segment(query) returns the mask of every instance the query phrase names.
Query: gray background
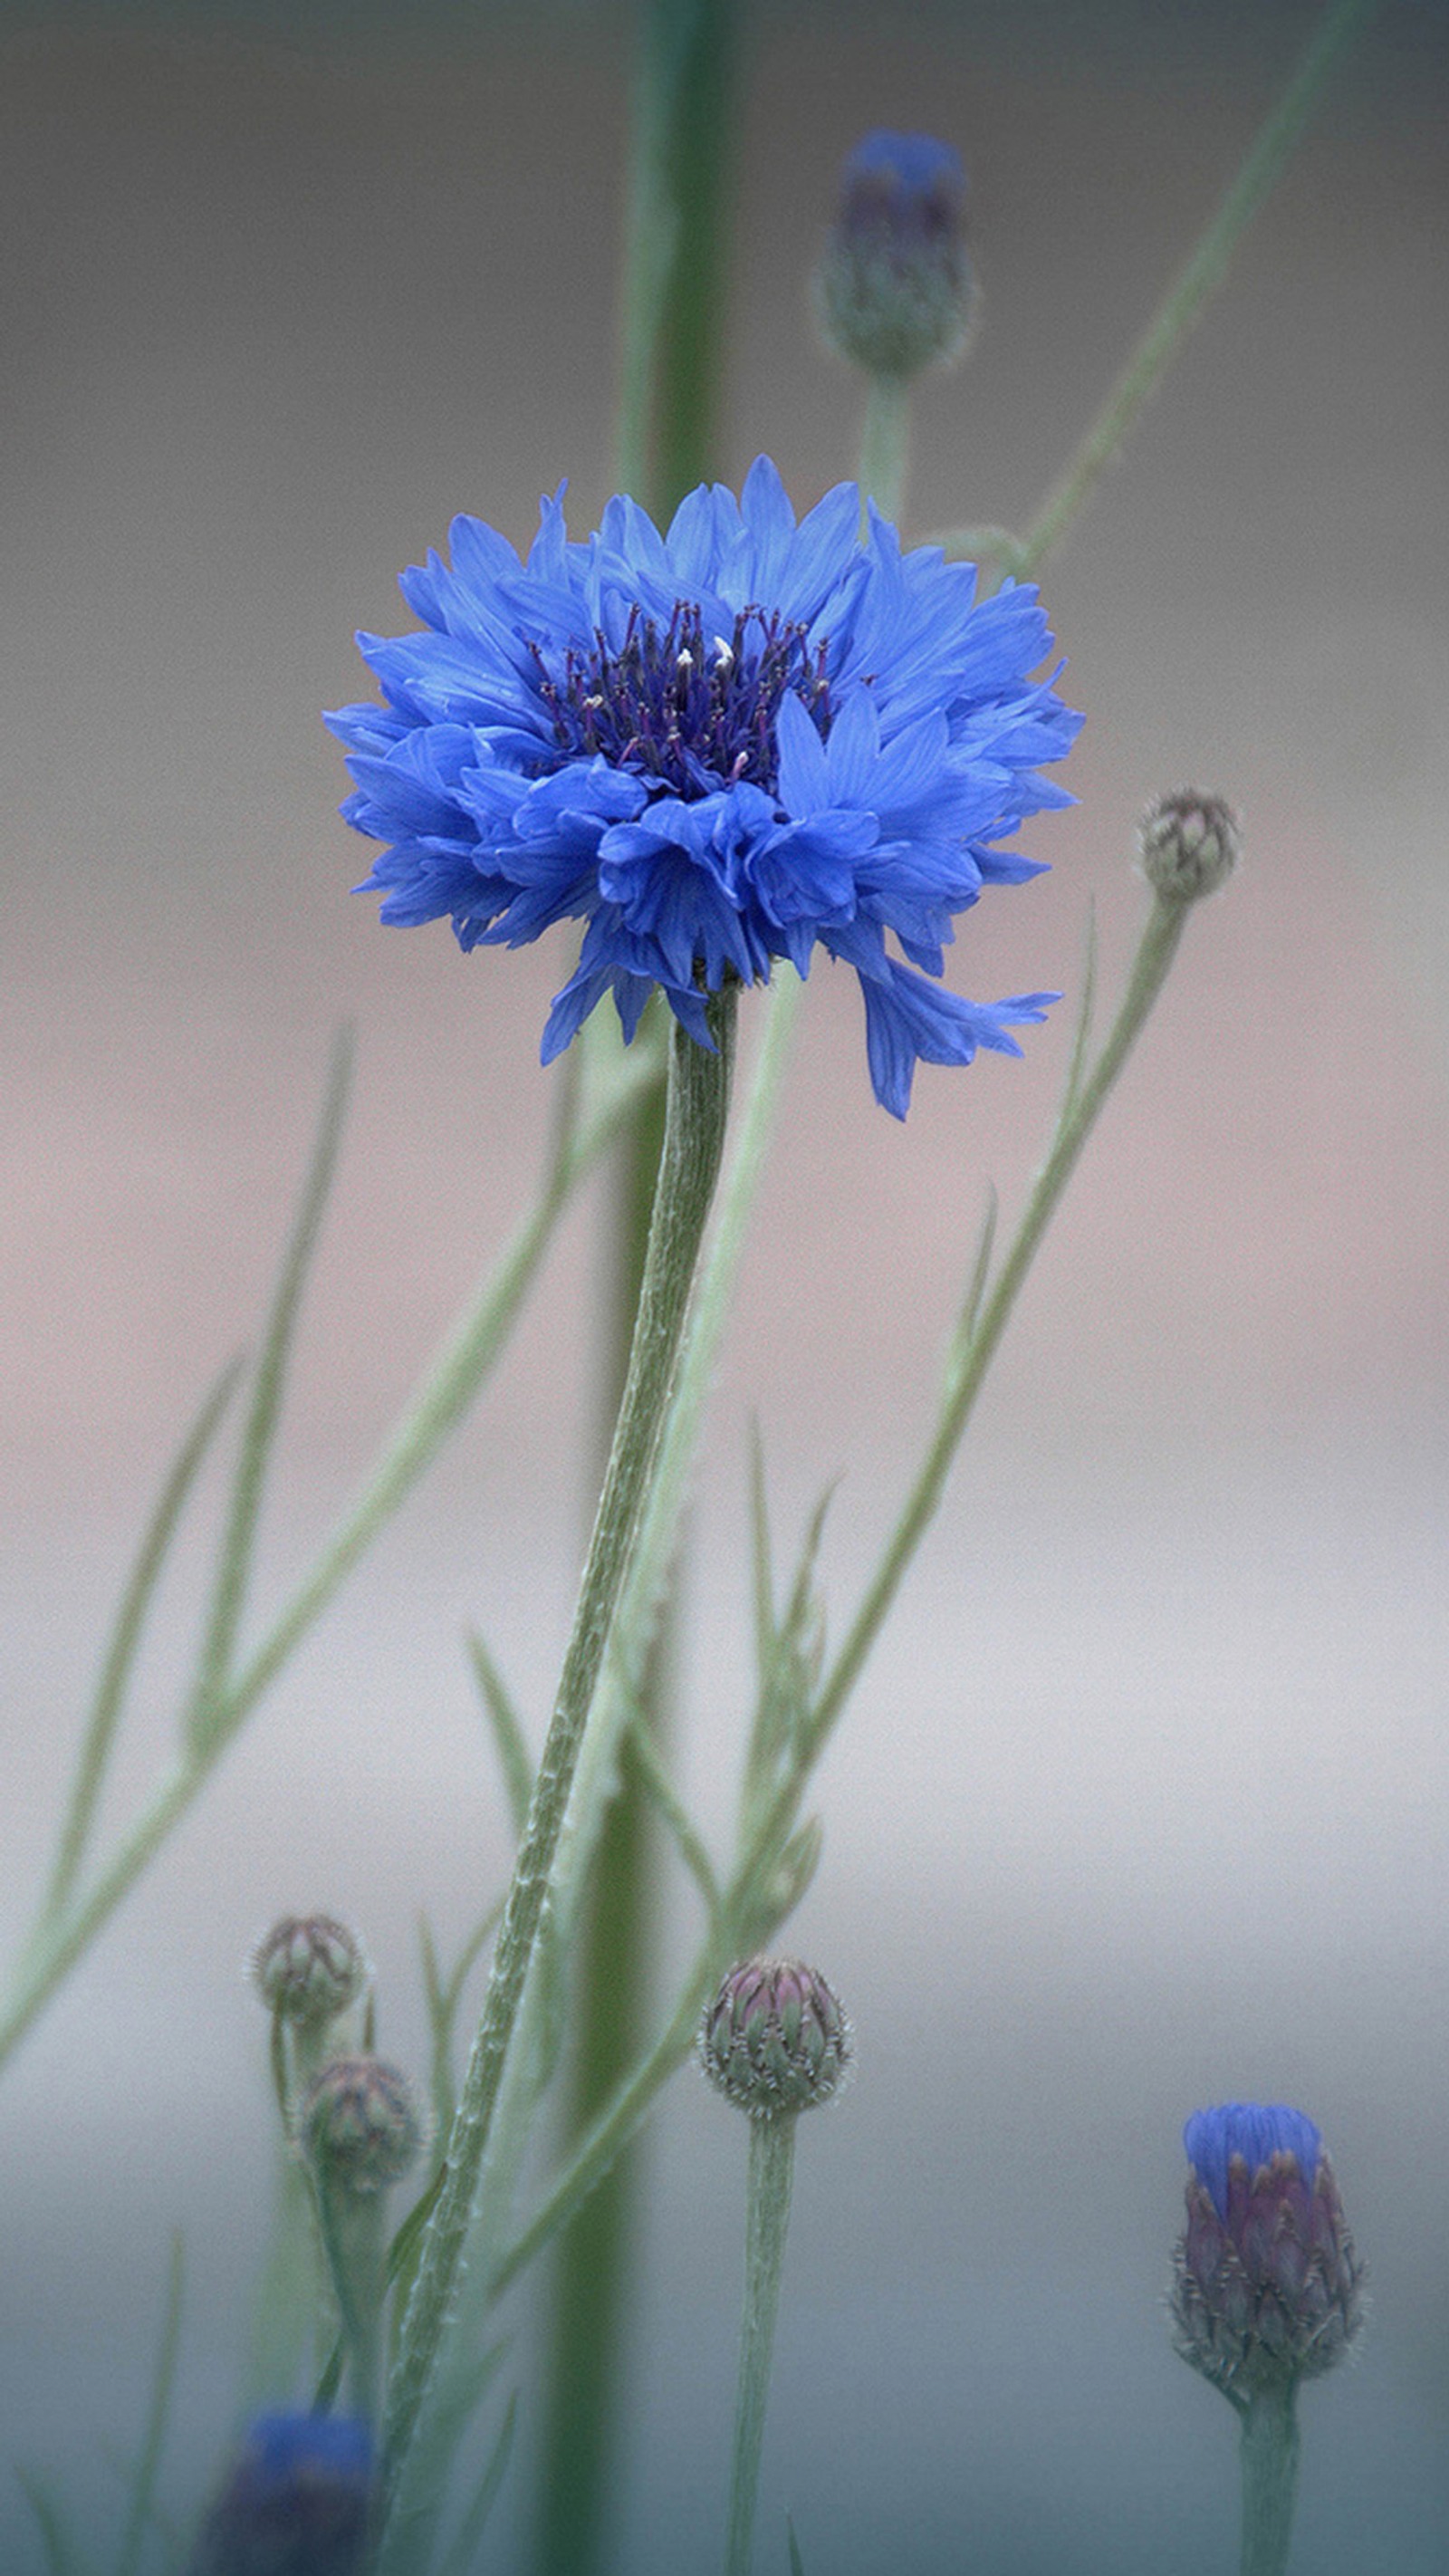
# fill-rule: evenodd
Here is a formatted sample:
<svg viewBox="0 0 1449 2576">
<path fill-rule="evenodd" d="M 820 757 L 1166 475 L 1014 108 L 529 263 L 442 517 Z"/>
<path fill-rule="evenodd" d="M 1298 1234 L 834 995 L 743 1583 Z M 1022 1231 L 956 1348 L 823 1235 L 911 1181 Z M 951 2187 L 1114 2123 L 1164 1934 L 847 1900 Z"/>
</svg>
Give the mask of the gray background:
<svg viewBox="0 0 1449 2576">
<path fill-rule="evenodd" d="M 1180 2190 L 1178 2127 L 1196 2103 L 1235 2094 L 1301 2101 L 1324 2124 L 1372 2268 L 1375 2310 L 1360 2366 L 1308 2396 L 1301 2564 L 1402 2576 L 1448 2567 L 1443 2418 L 1449 2388 L 1442 1464 L 1448 970 L 1442 791 L 1445 20 L 1392 6 L 1342 73 L 1227 291 L 1047 581 L 1082 738 L 1072 812 L 1030 838 L 1054 873 L 965 923 L 954 976 L 979 995 L 1077 982 L 1084 910 L 1094 896 L 1110 987 L 1132 944 L 1141 891 L 1126 865 L 1136 812 L 1185 779 L 1228 791 L 1249 833 L 1241 882 L 1194 925 L 1179 974 L 1044 1254 L 915 1581 L 876 1655 L 821 1791 L 827 1856 L 797 1939 L 840 1986 L 861 2033 L 849 2102 L 803 2136 L 764 2498 L 764 2566 L 794 2511 L 811 2576 L 1210 2575 L 1233 2562 L 1228 2410 L 1170 2358 L 1160 2301 Z M 0 137 L 4 778 L 0 1403 L 6 1859 L 0 1912 L 18 1928 L 41 1862 L 105 1622 L 144 1498 L 218 1359 L 250 1333 L 270 1273 L 336 1022 L 360 1026 L 360 1082 L 342 1179 L 311 1300 L 256 1608 L 277 1597 L 346 1496 L 412 1376 L 525 1201 L 547 1124 L 536 1040 L 564 946 L 459 957 L 445 928 L 382 936 L 334 812 L 341 764 L 315 716 L 362 690 L 353 627 L 404 623 L 398 570 L 468 507 L 525 539 L 540 490 L 570 480 L 580 530 L 610 490 L 613 270 L 627 83 L 613 15 L 79 10 L 7 13 Z M 593 1360 L 585 1314 L 596 1209 L 581 1208 L 505 1373 L 10 2072 L 0 2101 L 4 2449 L 60 2477 L 81 2514 L 111 2515 L 174 2224 L 192 2271 L 173 2499 L 200 2494 L 229 2432 L 272 2159 L 261 2028 L 237 1962 L 275 1913 L 321 1904 L 364 1925 L 381 1971 L 383 2041 L 421 2054 L 413 1921 L 457 1937 L 507 1856 L 461 1645 L 480 1620 L 538 1729 L 569 1608 Z M 802 505 L 850 468 L 855 396 L 802 319 L 839 156 L 871 122 L 927 124 L 959 143 L 971 180 L 987 328 L 966 373 L 921 401 L 911 521 L 1023 520 L 1102 393 L 1315 19 L 1312 9 L 758 10 L 740 159 L 728 468 L 769 446 Z M 721 1828 L 748 1689 L 743 1490 L 748 1418 L 765 1422 L 779 1529 L 840 1476 L 825 1564 L 838 1630 L 919 1439 L 987 1176 L 1019 1204 L 1063 1062 L 1066 1019 L 1030 1036 L 1025 1064 L 925 1074 L 904 1132 L 869 1097 L 854 981 L 821 969 L 700 1479 L 684 1770 L 702 1813 Z M 658 2127 L 619 2565 L 697 2566 L 716 2549 L 729 2420 L 745 2139 L 692 2082 L 674 2089 Z M 168 1592 L 117 1779 L 118 1821 L 162 1761 L 204 1553 L 189 1543 Z M 0 2484 L 0 2563 L 34 2563 L 22 2508 Z"/>
</svg>

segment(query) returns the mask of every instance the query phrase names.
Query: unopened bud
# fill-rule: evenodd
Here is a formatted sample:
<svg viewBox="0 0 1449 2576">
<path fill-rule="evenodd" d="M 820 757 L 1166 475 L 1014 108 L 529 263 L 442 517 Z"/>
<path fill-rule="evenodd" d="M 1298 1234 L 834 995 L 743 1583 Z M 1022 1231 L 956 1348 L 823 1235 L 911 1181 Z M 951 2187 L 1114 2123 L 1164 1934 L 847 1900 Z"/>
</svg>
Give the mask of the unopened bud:
<svg viewBox="0 0 1449 2576">
<path fill-rule="evenodd" d="M 1189 904 L 1212 894 L 1225 883 L 1240 861 L 1242 842 L 1241 826 L 1231 807 L 1220 797 L 1185 789 L 1162 797 L 1149 808 L 1138 830 L 1142 872 L 1158 895 L 1170 903 Z"/>
<path fill-rule="evenodd" d="M 700 2064 L 719 2092 L 757 2119 L 793 2114 L 827 2100 L 838 2091 L 853 2053 L 853 2034 L 837 1996 L 819 1973 L 798 1961 L 758 1959 L 732 1967 L 703 2019 L 698 2046 Z"/>
<path fill-rule="evenodd" d="M 248 1963 L 248 1973 L 267 2009 L 285 2020 L 308 2025 L 324 2024 L 340 2016 L 365 1990 L 371 1971 L 361 1943 L 348 1926 L 321 1914 L 303 1918 L 281 1918 L 254 1948 Z"/>
<path fill-rule="evenodd" d="M 1177 2351 L 1235 2401 L 1271 2385 L 1321 2375 L 1340 2361 L 1363 2321 L 1362 2273 L 1318 2128 L 1305 2114 L 1286 2106 L 1233 2103 L 1199 2111 L 1187 2122 L 1183 2139 L 1189 2162 L 1185 2231 L 1176 2253 L 1171 2303 Z"/>
<path fill-rule="evenodd" d="M 304 2094 L 297 2119 L 297 2137 L 302 2149 L 325 2179 L 347 2193 L 370 2196 L 392 2185 L 412 2166 L 426 2141 L 427 2125 L 411 2083 L 399 2070 L 374 2056 L 359 2056 L 335 2060 L 321 2070 Z"/>
<path fill-rule="evenodd" d="M 367 2425 L 355 2418 L 275 2412 L 258 2418 L 226 2484 L 208 2516 L 188 2565 L 188 2576 L 360 2576 L 369 2537 L 374 2489 L 373 2445 Z"/>
<path fill-rule="evenodd" d="M 964 244 L 965 173 L 959 156 L 950 146 L 929 135 L 875 131 L 866 136 L 844 164 L 839 211 L 813 284 L 817 313 L 826 338 L 836 351 L 872 375 L 907 380 L 931 365 L 947 363 L 963 351 L 970 333 L 976 292 Z"/>
</svg>

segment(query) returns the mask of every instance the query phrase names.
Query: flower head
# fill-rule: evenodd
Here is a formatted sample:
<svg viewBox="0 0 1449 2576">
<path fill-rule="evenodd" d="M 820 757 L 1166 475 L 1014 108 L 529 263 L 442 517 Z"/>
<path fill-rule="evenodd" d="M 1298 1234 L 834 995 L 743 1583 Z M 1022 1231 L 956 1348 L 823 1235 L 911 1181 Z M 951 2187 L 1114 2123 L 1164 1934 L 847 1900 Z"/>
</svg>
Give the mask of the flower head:
<svg viewBox="0 0 1449 2576">
<path fill-rule="evenodd" d="M 877 130 L 866 135 L 844 163 L 838 212 L 815 282 L 816 306 L 826 337 L 837 351 L 872 375 L 908 380 L 930 365 L 946 363 L 962 353 L 970 334 L 976 292 L 964 244 L 965 171 L 954 148 L 929 134 Z"/>
<path fill-rule="evenodd" d="M 1185 2124 L 1184 2143 L 1189 2162 L 1185 2230 L 1176 2257 L 1172 2304 L 1178 2352 L 1236 2402 L 1270 2381 L 1321 2375 L 1341 2359 L 1362 2321 L 1362 2273 L 1319 2131 L 1306 2114 L 1286 2106 L 1233 2103 L 1199 2111 Z"/>
<path fill-rule="evenodd" d="M 367 1957 L 356 1934 L 347 1925 L 321 1914 L 304 1918 L 286 1917 L 276 1922 L 253 1949 L 247 1969 L 266 2007 L 285 2020 L 311 2025 L 324 2024 L 339 2017 L 363 1992 L 370 1974 Z"/>
<path fill-rule="evenodd" d="M 795 1960 L 754 1959 L 731 1968 L 703 2019 L 698 2044 L 702 2069 L 724 2096 L 759 2120 L 795 2113 L 831 2098 L 839 2089 L 853 2053 L 852 2030 L 836 1995 L 819 1972 Z"/>
<path fill-rule="evenodd" d="M 187 2576 L 358 2576 L 367 2542 L 373 2489 L 373 2448 L 367 2424 L 355 2418 L 276 2412 L 255 2420 L 241 2453 L 201 2532 Z"/>
<path fill-rule="evenodd" d="M 896 532 L 873 511 L 862 541 L 856 487 L 839 485 L 798 524 L 775 467 L 760 458 L 737 499 L 721 486 L 699 487 L 662 535 L 631 499 L 615 498 L 587 542 L 567 539 L 561 497 L 547 501 L 527 562 L 481 520 L 453 521 L 451 570 L 435 554 L 401 581 L 424 632 L 358 639 L 386 702 L 344 707 L 327 720 L 348 748 L 356 788 L 342 812 L 361 833 L 388 844 L 365 884 L 383 891 L 382 920 L 407 926 L 450 915 L 460 945 L 526 943 L 565 917 L 586 923 L 578 969 L 556 998 L 543 1035 L 544 1062 L 565 1048 L 602 995 L 612 991 L 627 1040 L 656 985 L 687 1032 L 709 1047 L 704 998 L 730 981 L 763 982 L 778 958 L 807 973 L 816 946 L 855 969 L 864 995 L 871 1080 L 883 1105 L 903 1117 L 917 1060 L 968 1064 L 980 1046 L 1017 1054 L 1011 1026 L 1041 1019 L 1050 992 L 976 1005 L 939 985 L 953 921 L 989 884 L 1019 885 L 1040 866 L 1000 846 L 1030 813 L 1072 801 L 1039 770 L 1067 751 L 1081 722 L 1034 672 L 1052 642 L 1033 587 L 1011 585 L 977 602 L 974 571 L 927 547 L 903 555 Z"/>
<path fill-rule="evenodd" d="M 1144 816 L 1138 832 L 1142 873 L 1163 901 L 1185 907 L 1219 890 L 1238 865 L 1242 846 L 1242 828 L 1230 805 L 1217 796 L 1185 788 L 1157 799 Z"/>
<path fill-rule="evenodd" d="M 388 2188 L 412 2166 L 426 2142 L 428 2126 L 410 2081 L 398 2069 L 372 2055 L 341 2058 L 323 2067 L 304 2095 L 297 2118 L 298 2141 L 317 2169 L 347 2193 L 368 2196 Z"/>
</svg>

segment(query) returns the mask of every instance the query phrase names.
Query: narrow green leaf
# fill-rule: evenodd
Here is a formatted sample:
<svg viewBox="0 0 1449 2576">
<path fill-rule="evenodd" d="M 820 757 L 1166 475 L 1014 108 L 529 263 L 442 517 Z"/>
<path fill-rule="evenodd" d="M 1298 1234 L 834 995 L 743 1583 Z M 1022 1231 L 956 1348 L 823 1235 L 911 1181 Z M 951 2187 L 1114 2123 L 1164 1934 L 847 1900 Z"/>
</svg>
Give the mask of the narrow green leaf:
<svg viewBox="0 0 1449 2576">
<path fill-rule="evenodd" d="M 386 2258 L 386 2281 L 396 2292 L 393 2307 L 394 2332 L 415 2275 L 425 2230 L 442 2190 L 448 2171 L 447 2161 L 443 2159 L 426 2187 L 393 2236 Z"/>
<path fill-rule="evenodd" d="M 533 1789 L 534 1765 L 515 1706 L 480 1634 L 470 1630 L 466 1644 L 494 1736 L 515 1833 L 522 1834 Z"/>
<path fill-rule="evenodd" d="M 999 1210 L 999 1201 L 994 1185 L 988 1184 L 986 1201 L 968 1288 L 952 1341 L 950 1363 L 951 1374 L 960 1365 L 969 1347 L 989 1281 Z"/>
<path fill-rule="evenodd" d="M 792 2518 L 787 2511 L 786 2524 L 790 2576 L 804 2576 L 803 2560 L 796 2535 Z"/>
<path fill-rule="evenodd" d="M 184 2246 L 179 2232 L 173 2237 L 164 2315 L 142 2445 L 132 2480 L 131 2498 L 116 2563 L 116 2576 L 135 2576 L 154 2505 L 155 2490 L 174 2390 L 180 2338 L 184 2281 Z"/>
<path fill-rule="evenodd" d="M 515 2436 L 518 2399 L 516 2390 L 510 2397 L 501 2428 L 454 2541 L 444 2561 L 440 2576 L 470 2576 L 495 2498 L 508 2468 Z"/>
<path fill-rule="evenodd" d="M 1081 997 L 1075 1021 L 1072 1052 L 1069 1063 L 1062 1107 L 1058 1122 L 1058 1129 L 1074 1108 L 1086 1073 L 1097 984 L 1098 946 L 1095 904 L 1089 899 L 1085 931 Z"/>
<path fill-rule="evenodd" d="M 436 1947 L 430 1923 L 425 1913 L 420 1913 L 418 1920 L 418 1936 L 425 1997 L 431 2027 L 435 2038 L 443 2005 L 443 1989 Z"/>
<path fill-rule="evenodd" d="M 626 1752 L 636 1764 L 641 1786 L 675 1843 L 683 1861 L 700 1890 L 711 1920 L 719 1909 L 719 1886 L 706 1846 L 670 1782 L 648 1728 L 641 1716 L 636 1715 L 626 1738 Z"/>
<path fill-rule="evenodd" d="M 49 2576 L 81 2576 L 82 2563 L 66 2531 L 59 2507 L 46 2484 L 32 2472 L 18 2466 L 15 2475 L 37 2520 Z"/>
<path fill-rule="evenodd" d="M 345 2338 L 339 2336 L 319 2378 L 312 2402 L 312 2412 L 320 2414 L 329 2413 L 335 2404 L 340 2387 L 346 2360 Z"/>
<path fill-rule="evenodd" d="M 243 1361 L 238 1356 L 218 1375 L 188 1431 L 163 1484 L 120 1603 L 84 1736 L 40 1920 L 50 1922 L 63 1910 L 77 1881 L 93 1827 L 128 1685 L 150 1606 L 190 1492 L 240 1377 Z"/>
<path fill-rule="evenodd" d="M 762 1430 L 757 1416 L 751 1422 L 750 1487 L 753 1587 L 757 1670 L 763 1675 L 769 1666 L 777 1643 L 772 1578 L 772 1556 Z"/>
<path fill-rule="evenodd" d="M 445 2139 L 451 2127 L 456 2095 L 453 2056 L 456 2023 L 466 1980 L 496 1927 L 502 1911 L 501 1895 L 487 1910 L 468 1939 L 450 1975 L 444 1979 L 426 1922 L 420 1927 L 424 1943 L 424 1976 L 431 2030 L 431 2089 L 438 2135 Z"/>
<path fill-rule="evenodd" d="M 335 1172 L 352 1072 L 353 1044 L 350 1031 L 343 1031 L 335 1042 L 316 1138 L 283 1258 L 257 1362 L 251 1404 L 244 1428 L 194 1686 L 187 1706 L 186 1731 L 192 1746 L 203 1746 L 222 1719 L 225 1692 L 243 1608 L 268 1464 L 278 1424 L 288 1363 L 303 1292 Z"/>
</svg>

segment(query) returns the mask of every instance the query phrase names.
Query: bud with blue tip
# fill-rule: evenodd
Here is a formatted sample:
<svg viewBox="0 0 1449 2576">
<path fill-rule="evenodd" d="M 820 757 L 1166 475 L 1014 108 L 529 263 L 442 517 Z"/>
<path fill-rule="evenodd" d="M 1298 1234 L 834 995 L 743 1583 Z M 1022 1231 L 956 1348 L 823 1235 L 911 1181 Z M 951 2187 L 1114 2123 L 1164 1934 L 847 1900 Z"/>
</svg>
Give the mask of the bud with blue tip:
<svg viewBox="0 0 1449 2576">
<path fill-rule="evenodd" d="M 1171 2303 L 1177 2351 L 1233 2405 L 1241 2423 L 1241 2576 L 1286 2576 L 1295 2510 L 1299 2449 L 1296 2409 L 1299 2384 L 1332 2368 L 1342 2359 L 1362 2324 L 1362 2273 L 1318 2127 L 1305 2113 L 1285 2105 L 1234 2102 L 1197 2111 L 1187 2122 L 1183 2140 L 1189 2161 L 1185 2232 L 1177 2250 Z"/>
<path fill-rule="evenodd" d="M 907 382 L 930 366 L 948 364 L 963 352 L 970 335 L 977 296 L 964 242 L 965 172 L 954 148 L 930 135 L 878 130 L 867 135 L 845 162 L 838 213 L 815 279 L 815 304 L 822 328 L 831 347 L 871 376 Z"/>
<path fill-rule="evenodd" d="M 1342 2359 L 1363 2321 L 1362 2272 L 1319 2130 L 1304 2113 L 1286 2106 L 1233 2103 L 1199 2111 L 1185 2124 L 1184 2143 L 1190 2166 L 1185 2232 L 1177 2251 L 1172 2302 L 1178 2352 L 1226 2394 L 1243 2396 L 1267 2379 L 1318 2377 Z"/>
</svg>

